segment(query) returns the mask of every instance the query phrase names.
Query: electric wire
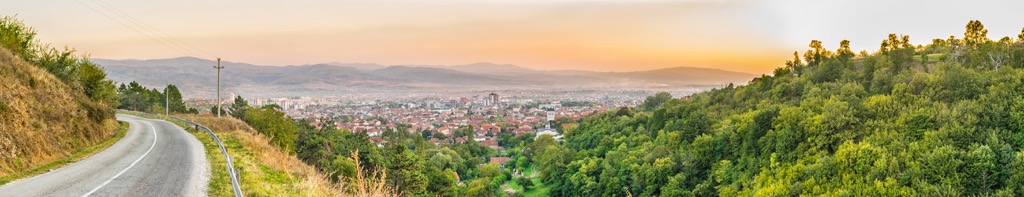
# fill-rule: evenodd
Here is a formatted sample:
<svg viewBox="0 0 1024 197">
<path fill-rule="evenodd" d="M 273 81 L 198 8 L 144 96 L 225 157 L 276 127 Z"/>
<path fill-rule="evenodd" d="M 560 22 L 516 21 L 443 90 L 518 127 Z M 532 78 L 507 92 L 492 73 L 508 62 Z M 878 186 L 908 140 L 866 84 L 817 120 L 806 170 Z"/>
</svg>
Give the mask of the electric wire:
<svg viewBox="0 0 1024 197">
<path fill-rule="evenodd" d="M 160 30 L 145 22 L 134 17 L 101 0 L 91 0 L 98 5 L 111 12 L 121 17 L 131 23 L 158 36 L 168 42 L 180 47 L 212 57 L 216 56 L 209 52 L 183 41 Z"/>
<path fill-rule="evenodd" d="M 126 23 L 125 21 L 131 22 L 130 20 L 125 18 L 119 19 L 107 13 L 85 3 L 80 0 L 75 0 L 80 4 L 89 9 L 117 23 L 158 43 L 166 47 L 170 48 L 188 56 L 197 56 L 195 53 L 180 45 L 170 41 L 166 38 L 160 39 L 160 35 L 146 29 L 140 25 L 136 24 L 135 25 Z M 212 56 L 210 53 L 200 50 L 197 47 L 195 50 L 203 52 L 207 55 Z M 173 39 L 177 39 L 171 36 L 167 35 L 167 36 Z M 181 42 L 183 43 L 187 45 L 187 43 Z M 110 11 L 109 9 L 106 11 Z"/>
</svg>

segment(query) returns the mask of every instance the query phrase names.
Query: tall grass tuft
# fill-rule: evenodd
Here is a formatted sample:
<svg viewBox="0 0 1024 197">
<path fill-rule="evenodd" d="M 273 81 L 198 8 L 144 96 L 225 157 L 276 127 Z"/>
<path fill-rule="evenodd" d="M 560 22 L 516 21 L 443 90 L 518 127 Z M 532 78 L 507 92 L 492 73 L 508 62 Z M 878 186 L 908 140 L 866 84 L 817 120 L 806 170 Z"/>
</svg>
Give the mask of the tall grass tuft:
<svg viewBox="0 0 1024 197">
<path fill-rule="evenodd" d="M 377 168 L 380 170 L 374 170 L 367 176 L 360 170 L 356 170 L 356 176 L 349 178 L 348 184 L 342 182 L 339 187 L 344 190 L 348 190 L 352 196 L 381 197 L 394 197 L 401 196 L 401 194 L 391 187 L 388 187 L 385 181 L 387 174 L 386 169 Z M 355 161 L 355 169 L 363 169 L 359 158 L 358 151 L 353 151 L 351 157 L 352 161 Z"/>
</svg>

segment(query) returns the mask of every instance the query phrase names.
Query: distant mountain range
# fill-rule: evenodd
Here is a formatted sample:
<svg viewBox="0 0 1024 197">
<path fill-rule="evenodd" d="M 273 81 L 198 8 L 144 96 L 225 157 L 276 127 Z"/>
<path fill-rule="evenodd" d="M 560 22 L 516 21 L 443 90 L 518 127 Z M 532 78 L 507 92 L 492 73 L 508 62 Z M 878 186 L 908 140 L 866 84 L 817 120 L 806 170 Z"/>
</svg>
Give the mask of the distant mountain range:
<svg viewBox="0 0 1024 197">
<path fill-rule="evenodd" d="M 448 66 L 428 65 L 383 65 L 368 63 L 331 63 L 295 66 L 266 66 L 232 62 L 222 62 L 222 87 L 225 92 L 249 95 L 284 96 L 309 95 L 324 95 L 341 92 L 425 90 L 453 90 L 528 89 L 581 88 L 634 89 L 719 85 L 731 83 L 742 84 L 757 76 L 753 74 L 705 68 L 681 67 L 632 72 L 599 72 L 575 70 L 543 71 L 507 64 L 481 63 Z M 216 78 L 216 61 L 190 57 L 168 59 L 134 60 L 91 59 L 96 63 L 105 67 L 109 78 L 121 83 L 136 81 L 148 87 L 162 87 L 168 84 L 176 84 L 187 97 L 205 97 L 215 94 Z"/>
</svg>

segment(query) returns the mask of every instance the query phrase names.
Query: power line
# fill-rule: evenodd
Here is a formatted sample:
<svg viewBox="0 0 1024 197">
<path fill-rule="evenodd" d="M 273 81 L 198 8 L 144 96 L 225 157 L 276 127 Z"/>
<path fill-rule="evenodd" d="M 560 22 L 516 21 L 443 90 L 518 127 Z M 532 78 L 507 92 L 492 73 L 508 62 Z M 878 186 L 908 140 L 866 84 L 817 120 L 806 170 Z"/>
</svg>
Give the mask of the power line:
<svg viewBox="0 0 1024 197">
<path fill-rule="evenodd" d="M 207 51 L 203 50 L 188 43 L 180 40 L 138 19 L 132 16 L 101 0 L 91 0 L 111 12 L 120 16 L 130 22 L 134 24 L 151 33 L 158 35 L 162 39 L 177 46 L 207 55 L 211 57 L 215 56 Z"/>
<path fill-rule="evenodd" d="M 164 36 L 159 35 L 153 28 L 148 28 L 132 18 L 128 16 L 122 12 L 117 11 L 116 9 L 104 4 L 99 1 L 93 0 L 93 2 L 101 8 L 105 9 L 107 12 L 119 17 L 123 20 L 131 24 L 135 27 L 143 30 L 150 34 L 155 36 L 160 39 L 164 42 L 174 45 L 179 48 L 185 50 L 189 50 L 189 49 L 165 37 L 170 37 L 165 34 Z M 189 51 L 190 53 L 195 51 Z"/>
<path fill-rule="evenodd" d="M 119 19 L 92 6 L 88 5 L 80 0 L 75 0 L 80 4 L 109 19 L 120 24 L 125 27 L 142 35 L 164 46 L 175 50 L 184 54 L 188 56 L 196 56 L 194 53 L 183 47 L 179 46 L 165 38 L 163 39 L 159 39 L 160 36 L 152 32 L 148 33 L 144 32 L 139 28 L 146 29 L 140 26 L 137 27 L 130 24 L 126 23 L 122 20 L 128 21 L 128 19 Z M 168 35 L 167 37 L 174 38 Z M 208 53 L 205 54 L 212 56 Z"/>
<path fill-rule="evenodd" d="M 172 46 L 164 41 L 157 39 L 152 36 L 141 31 L 132 26 L 125 23 L 93 7 L 86 4 L 79 0 L 75 0 L 80 4 L 94 11 L 111 20 L 120 24 L 125 27 L 157 42 L 167 47 L 178 51 L 182 53 L 188 55 L 192 54 L 180 48 Z"/>
</svg>

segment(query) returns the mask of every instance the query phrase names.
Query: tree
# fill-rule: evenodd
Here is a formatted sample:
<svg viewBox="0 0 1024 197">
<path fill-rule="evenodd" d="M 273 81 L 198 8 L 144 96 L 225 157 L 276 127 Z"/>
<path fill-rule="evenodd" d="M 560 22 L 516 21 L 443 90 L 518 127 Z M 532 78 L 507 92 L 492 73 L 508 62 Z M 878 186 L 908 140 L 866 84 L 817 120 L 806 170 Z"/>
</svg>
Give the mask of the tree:
<svg viewBox="0 0 1024 197">
<path fill-rule="evenodd" d="M 149 108 L 155 105 L 163 106 L 165 104 L 161 101 L 164 99 L 161 93 L 157 89 L 150 90 L 136 82 L 132 80 L 127 86 L 123 84 L 117 89 L 117 91 L 120 97 L 121 108 L 124 109 L 136 111 L 156 112 L 158 111 L 149 111 Z"/>
<path fill-rule="evenodd" d="M 998 42 L 994 42 L 990 44 L 986 45 L 986 51 L 988 51 L 984 54 L 988 57 L 989 63 L 995 72 L 998 72 L 1001 67 L 1007 62 L 1010 56 L 1008 52 L 1010 50 L 1010 46 L 1015 44 L 1010 42 L 1008 37 L 1003 39 Z"/>
<path fill-rule="evenodd" d="M 485 165 L 484 165 L 479 168 L 479 177 L 487 177 L 492 178 L 497 177 L 500 173 L 501 175 L 501 167 L 496 163 L 489 163 Z"/>
<path fill-rule="evenodd" d="M 456 181 L 454 177 L 455 172 L 450 169 L 446 169 L 442 170 L 440 168 L 428 167 L 424 168 L 424 173 L 428 178 L 429 182 L 425 185 L 427 186 L 426 191 L 437 195 L 444 196 L 452 196 L 456 195 Z"/>
<path fill-rule="evenodd" d="M 490 184 L 490 180 L 486 178 L 481 178 L 471 181 L 468 185 L 463 196 L 476 197 L 486 197 L 493 196 L 497 189 Z"/>
<path fill-rule="evenodd" d="M 1022 28 L 1021 33 L 1017 35 L 1018 39 L 1018 42 L 1024 42 L 1024 28 Z"/>
<path fill-rule="evenodd" d="M 231 108 L 230 115 L 239 119 L 244 119 L 245 111 L 249 108 L 249 104 L 248 103 L 244 98 L 239 95 L 234 99 L 234 101 L 230 106 Z"/>
<path fill-rule="evenodd" d="M 980 21 L 976 20 L 971 20 L 966 26 L 966 30 L 964 34 L 964 44 L 970 47 L 977 47 L 983 44 L 991 41 L 987 36 L 988 31 Z"/>
<path fill-rule="evenodd" d="M 76 70 L 77 77 L 81 85 L 84 89 L 84 93 L 93 100 L 107 105 L 111 107 L 116 107 L 117 101 L 116 89 L 112 80 L 106 79 L 106 74 L 103 68 L 89 61 L 80 61 L 80 65 Z M 180 99 L 180 92 L 178 98 Z"/>
<path fill-rule="evenodd" d="M 136 82 L 132 81 L 127 85 L 121 84 L 118 89 L 118 93 L 121 99 L 121 109 L 124 109 L 136 111 L 140 111 L 145 108 L 141 106 L 149 106 L 145 104 L 145 99 L 142 94 L 144 93 L 145 89 Z"/>
<path fill-rule="evenodd" d="M 850 48 L 850 41 L 848 40 L 842 40 L 840 43 L 840 47 L 838 48 L 836 52 L 837 58 L 839 58 L 842 63 L 845 64 L 856 55 L 854 53 Z"/>
<path fill-rule="evenodd" d="M 415 153 L 411 151 L 403 144 L 389 144 L 389 154 L 392 156 L 388 168 L 389 175 L 394 175 L 388 177 L 388 181 L 392 187 L 405 194 L 419 194 L 425 191 L 426 185 L 428 181 L 427 177 L 422 173 L 423 163 Z"/>
<path fill-rule="evenodd" d="M 0 21 L 0 46 L 11 51 L 25 60 L 31 62 L 35 60 L 39 49 L 37 39 L 35 39 L 36 31 L 32 28 L 28 27 L 20 20 L 5 15 Z"/>
<path fill-rule="evenodd" d="M 844 133 L 852 128 L 859 121 L 851 108 L 847 102 L 842 101 L 836 97 L 832 97 L 824 102 L 823 108 L 823 112 L 817 116 L 813 116 L 808 119 L 809 123 L 806 128 L 808 141 L 818 150 L 827 151 L 831 152 L 835 150 L 835 146 L 844 138 L 842 134 L 855 135 L 854 133 Z"/>
<path fill-rule="evenodd" d="M 672 95 L 666 92 L 660 92 L 652 96 L 648 96 L 645 100 L 641 105 L 643 110 L 646 111 L 651 111 L 653 110 L 662 104 L 668 101 L 673 99 Z"/>
<path fill-rule="evenodd" d="M 425 130 L 421 130 L 420 133 L 421 137 L 423 137 L 425 139 L 429 139 L 433 136 L 433 132 L 427 129 L 423 129 Z"/>
<path fill-rule="evenodd" d="M 812 40 L 810 44 L 808 45 L 811 49 L 805 52 L 804 59 L 808 66 L 811 67 L 818 65 L 823 59 L 828 58 L 832 56 L 832 52 L 829 51 L 822 46 L 822 42 L 818 40 Z"/>
<path fill-rule="evenodd" d="M 531 159 L 535 162 L 537 161 L 535 157 L 550 146 L 554 146 L 557 142 L 554 140 L 553 136 L 547 135 L 542 135 L 537 138 L 534 142 L 529 144 L 524 151 L 524 156 Z"/>
<path fill-rule="evenodd" d="M 540 176 L 544 183 L 561 183 L 555 181 L 565 181 L 562 177 L 563 173 L 568 173 L 565 171 L 567 163 L 571 158 L 567 150 L 558 146 L 548 146 L 539 153 L 536 157 L 536 162 L 539 168 Z"/>
<path fill-rule="evenodd" d="M 1024 193 L 1024 152 L 1017 151 L 1014 156 L 1014 159 L 1010 165 L 1010 171 L 1009 177 L 1005 180 L 1005 184 L 1008 189 L 1012 189 L 1019 195 Z"/>
<path fill-rule="evenodd" d="M 985 145 L 975 145 L 970 152 L 967 153 L 967 161 L 966 171 L 968 176 L 973 178 L 966 179 L 967 183 L 968 194 L 987 194 L 993 192 L 993 187 L 999 183 L 995 179 L 997 167 L 995 155 L 989 146 Z"/>
<path fill-rule="evenodd" d="M 177 113 L 187 113 L 188 111 L 182 98 L 182 96 L 178 88 L 174 84 L 170 84 L 165 88 L 165 92 L 169 98 L 168 101 L 169 111 Z"/>
<path fill-rule="evenodd" d="M 889 34 L 886 40 L 883 41 L 881 45 L 880 52 L 888 57 L 892 64 L 892 70 L 898 73 L 903 71 L 905 64 L 911 62 L 914 55 L 915 49 L 909 41 L 909 36 L 905 35 Z"/>
<path fill-rule="evenodd" d="M 432 137 L 440 140 L 444 140 L 447 139 L 447 136 L 444 134 L 440 132 L 436 131 L 434 133 L 433 131 Z"/>
<path fill-rule="evenodd" d="M 793 51 L 793 60 L 787 60 L 785 64 L 786 65 L 786 69 L 791 70 L 794 74 L 798 76 L 801 74 L 802 70 L 802 62 L 797 51 Z M 781 75 L 775 75 L 778 76 L 783 76 Z"/>
</svg>

